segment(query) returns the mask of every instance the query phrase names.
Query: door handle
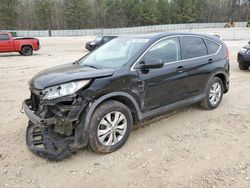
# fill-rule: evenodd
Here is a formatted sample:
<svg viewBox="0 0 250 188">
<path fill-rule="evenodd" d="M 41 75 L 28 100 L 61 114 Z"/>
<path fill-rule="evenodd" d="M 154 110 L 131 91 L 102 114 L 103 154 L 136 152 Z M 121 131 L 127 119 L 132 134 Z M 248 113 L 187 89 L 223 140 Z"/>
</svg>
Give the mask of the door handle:
<svg viewBox="0 0 250 188">
<path fill-rule="evenodd" d="M 186 68 L 182 66 L 178 66 L 180 67 L 177 67 L 176 71 L 177 69 L 177 72 L 181 73 L 185 71 L 186 69 Z"/>
<path fill-rule="evenodd" d="M 211 63 L 213 63 L 213 59 L 209 59 L 208 61 L 209 65 Z"/>
</svg>

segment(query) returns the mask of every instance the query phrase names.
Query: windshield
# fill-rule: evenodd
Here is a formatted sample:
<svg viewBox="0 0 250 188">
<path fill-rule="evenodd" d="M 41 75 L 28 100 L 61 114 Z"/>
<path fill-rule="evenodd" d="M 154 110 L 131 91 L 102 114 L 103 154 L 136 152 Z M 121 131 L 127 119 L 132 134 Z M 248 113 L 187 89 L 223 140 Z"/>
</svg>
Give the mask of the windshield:
<svg viewBox="0 0 250 188">
<path fill-rule="evenodd" d="M 101 42 L 101 41 L 103 37 L 101 36 L 97 36 L 95 39 L 96 42 Z"/>
<path fill-rule="evenodd" d="M 118 38 L 114 39 L 102 46 L 85 57 L 83 59 L 79 60 L 81 65 L 92 66 L 92 67 L 101 68 L 119 68 L 127 64 L 132 57 L 150 40 L 148 39 L 137 38 L 133 38 L 121 37 L 123 38 Z"/>
</svg>

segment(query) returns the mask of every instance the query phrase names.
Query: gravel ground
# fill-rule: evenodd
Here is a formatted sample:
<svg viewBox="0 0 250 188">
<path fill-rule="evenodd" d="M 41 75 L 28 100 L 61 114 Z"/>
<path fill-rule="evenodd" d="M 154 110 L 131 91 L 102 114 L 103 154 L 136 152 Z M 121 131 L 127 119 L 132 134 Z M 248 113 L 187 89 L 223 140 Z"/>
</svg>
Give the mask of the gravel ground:
<svg viewBox="0 0 250 188">
<path fill-rule="evenodd" d="M 0 166 L 0 187 L 104 187 L 234 187 L 250 187 L 250 121 L 249 117 L 250 105 L 250 88 L 249 71 L 239 71 L 236 60 L 237 51 L 248 41 L 225 41 L 230 49 L 231 65 L 231 87 L 229 93 L 224 98 L 220 107 L 213 111 L 207 111 L 195 105 L 177 110 L 146 122 L 138 129 L 132 132 L 128 142 L 119 150 L 111 154 L 103 155 L 97 154 L 87 150 L 80 150 L 70 158 L 60 162 L 51 162 L 38 157 L 30 152 L 26 147 L 25 140 L 25 134 L 27 123 L 26 115 L 20 113 L 21 102 L 29 96 L 29 92 L 27 82 L 34 74 L 46 68 L 74 61 L 85 54 L 84 45 L 92 37 L 70 37 L 66 38 L 41 38 L 42 49 L 30 57 L 24 57 L 17 54 L 0 54 Z"/>
</svg>

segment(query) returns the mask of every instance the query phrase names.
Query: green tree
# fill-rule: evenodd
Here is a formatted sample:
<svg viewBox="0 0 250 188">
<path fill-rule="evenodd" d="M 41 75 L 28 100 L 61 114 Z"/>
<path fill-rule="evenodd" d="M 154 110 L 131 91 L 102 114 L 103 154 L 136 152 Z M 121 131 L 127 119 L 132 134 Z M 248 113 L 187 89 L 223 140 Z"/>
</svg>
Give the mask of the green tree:
<svg viewBox="0 0 250 188">
<path fill-rule="evenodd" d="M 0 29 L 6 29 L 10 30 L 13 29 L 17 29 L 17 21 L 18 15 L 17 10 L 17 6 L 19 2 L 18 0 L 7 0 L 9 1 L 4 0 L 0 0 Z"/>
<path fill-rule="evenodd" d="M 246 17 L 246 21 L 250 22 L 250 0 L 245 0 L 246 10 L 247 12 Z"/>
<path fill-rule="evenodd" d="M 159 0 L 157 4 L 158 16 L 158 23 L 161 24 L 167 24 L 171 23 L 171 11 L 170 7 L 169 2 L 168 0 Z"/>
<path fill-rule="evenodd" d="M 225 22 L 231 19 L 238 21 L 250 21 L 250 0 L 0 0 L 0 29 L 8 30 L 13 29 L 73 29 L 96 28 L 128 27 L 135 26 L 161 24 L 167 24 L 203 22 Z"/>
<path fill-rule="evenodd" d="M 141 0 L 141 3 L 139 11 L 139 21 L 141 24 L 142 25 L 151 25 L 156 24 L 158 19 L 157 14 L 157 4 L 155 0 Z"/>
<path fill-rule="evenodd" d="M 102 0 L 96 0 L 94 6 L 94 13 L 95 27 L 98 28 L 103 28 L 107 27 L 107 20 L 106 16 L 107 14 L 107 10 L 106 1 Z"/>
<path fill-rule="evenodd" d="M 196 22 L 200 20 L 201 12 L 205 2 L 204 0 L 173 0 L 175 1 L 171 1 L 172 13 L 172 20 L 176 23 L 189 23 Z"/>
<path fill-rule="evenodd" d="M 203 14 L 206 1 L 207 0 L 193 0 L 193 2 L 192 13 L 194 14 L 195 22 L 202 22 L 204 19 L 204 14 Z"/>
<path fill-rule="evenodd" d="M 51 0 L 37 0 L 35 1 L 34 2 L 34 7 L 35 17 L 34 24 L 33 28 L 38 29 L 53 29 L 52 19 L 53 3 Z"/>
<path fill-rule="evenodd" d="M 124 18 L 125 26 L 128 27 L 135 26 L 139 26 L 140 24 L 139 20 L 140 8 L 140 0 L 122 0 L 122 7 L 124 14 Z"/>
<path fill-rule="evenodd" d="M 67 25 L 69 29 L 79 29 L 88 28 L 90 24 L 91 19 L 90 18 L 90 8 L 89 1 L 87 0 L 64 0 L 64 17 L 66 24 Z"/>
<path fill-rule="evenodd" d="M 123 27 L 124 25 L 124 12 L 123 12 L 121 0 L 106 0 L 106 8 L 107 6 L 106 14 L 108 23 L 107 26 L 110 27 Z"/>
</svg>

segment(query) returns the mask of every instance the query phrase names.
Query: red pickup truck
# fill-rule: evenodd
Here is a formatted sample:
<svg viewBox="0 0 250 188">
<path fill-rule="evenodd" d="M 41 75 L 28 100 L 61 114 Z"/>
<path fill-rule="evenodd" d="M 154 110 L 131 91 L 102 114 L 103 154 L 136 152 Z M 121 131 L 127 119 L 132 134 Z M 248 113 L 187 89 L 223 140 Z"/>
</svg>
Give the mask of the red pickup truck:
<svg viewBox="0 0 250 188">
<path fill-rule="evenodd" d="M 40 44 L 38 39 L 34 38 L 16 38 L 14 39 L 10 33 L 6 32 L 0 32 L 0 53 L 11 52 L 18 52 L 22 55 L 27 56 L 29 56 L 33 54 L 33 51 L 38 51 L 40 48 Z"/>
</svg>

